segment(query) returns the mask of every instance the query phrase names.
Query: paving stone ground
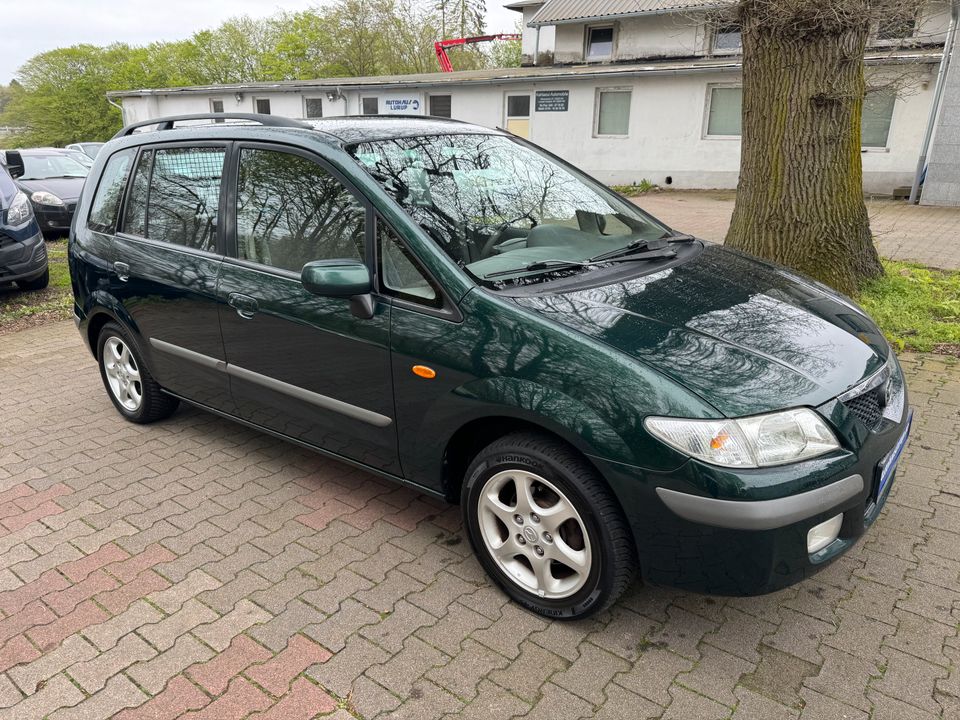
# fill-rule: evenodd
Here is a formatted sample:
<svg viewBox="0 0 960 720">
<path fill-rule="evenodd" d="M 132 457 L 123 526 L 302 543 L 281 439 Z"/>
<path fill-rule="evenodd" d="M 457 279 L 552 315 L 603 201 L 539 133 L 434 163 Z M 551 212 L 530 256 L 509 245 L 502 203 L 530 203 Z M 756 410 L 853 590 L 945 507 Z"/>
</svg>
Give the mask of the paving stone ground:
<svg viewBox="0 0 960 720">
<path fill-rule="evenodd" d="M 933 267 L 948 269 L 960 269 L 960 209 L 911 205 L 904 201 L 878 198 L 867 200 L 867 206 L 877 247 L 882 256 L 890 259 L 915 261 Z M 715 242 L 722 242 L 729 226 L 735 195 L 733 191 L 668 191 L 651 193 L 635 198 L 635 202 L 672 227 Z"/>
<path fill-rule="evenodd" d="M 582 623 L 547 622 L 519 609 L 489 583 L 467 547 L 456 509 L 382 482 L 360 471 L 197 410 L 182 409 L 168 421 L 144 427 L 123 422 L 106 398 L 96 368 L 69 321 L 6 335 L 0 347 L 0 719 L 63 718 L 353 718 L 600 718 L 904 720 L 960 717 L 960 363 L 937 356 L 904 357 L 916 412 L 915 430 L 886 509 L 869 533 L 850 553 L 811 580 L 773 595 L 731 600 L 636 584 L 612 610 Z"/>
</svg>

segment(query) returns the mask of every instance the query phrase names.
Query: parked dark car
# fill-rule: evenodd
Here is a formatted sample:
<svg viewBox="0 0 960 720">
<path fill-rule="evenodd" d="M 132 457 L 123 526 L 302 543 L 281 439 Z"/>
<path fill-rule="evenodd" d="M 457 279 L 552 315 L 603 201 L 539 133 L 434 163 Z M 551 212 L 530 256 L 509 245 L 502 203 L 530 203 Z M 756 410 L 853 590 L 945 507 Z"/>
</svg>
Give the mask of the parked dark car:
<svg viewBox="0 0 960 720">
<path fill-rule="evenodd" d="M 44 240 L 34 216 L 30 201 L 26 194 L 18 188 L 4 167 L 0 165 L 0 287 L 14 281 L 21 290 L 38 290 L 47 287 L 49 280 L 48 260 Z"/>
<path fill-rule="evenodd" d="M 36 149 L 7 150 L 5 154 L 7 168 L 17 184 L 30 198 L 37 220 L 45 236 L 55 238 L 66 234 L 69 229 L 79 196 L 89 169 L 69 156 L 63 150 L 54 148 Z"/>
<path fill-rule="evenodd" d="M 100 142 L 82 142 L 68 144 L 65 149 L 80 152 L 86 155 L 91 159 L 95 159 L 101 148 L 103 147 L 104 143 Z"/>
<path fill-rule="evenodd" d="M 433 118 L 332 117 L 310 126 L 277 116 L 227 117 L 249 121 L 176 128 L 188 116 L 127 127 L 98 154 L 68 246 L 78 329 L 97 359 L 108 395 L 122 416 L 139 424 L 168 417 L 183 400 L 462 506 L 465 531 L 486 571 L 519 604 L 549 617 L 582 617 L 610 605 L 640 570 L 646 581 L 723 594 L 767 593 L 810 576 L 848 549 L 874 520 L 884 503 L 911 423 L 906 388 L 896 357 L 874 323 L 851 300 L 790 271 L 674 231 L 575 168 L 509 133 Z"/>
</svg>

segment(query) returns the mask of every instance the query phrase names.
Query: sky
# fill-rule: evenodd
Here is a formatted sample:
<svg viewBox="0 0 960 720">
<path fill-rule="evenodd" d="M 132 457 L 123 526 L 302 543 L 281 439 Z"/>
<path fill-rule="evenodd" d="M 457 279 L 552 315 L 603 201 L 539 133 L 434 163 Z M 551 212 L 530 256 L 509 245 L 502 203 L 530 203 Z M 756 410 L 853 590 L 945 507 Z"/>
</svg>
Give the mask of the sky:
<svg viewBox="0 0 960 720">
<path fill-rule="evenodd" d="M 270 15 L 279 10 L 300 11 L 322 3 L 316 0 L 2 0 L 3 37 L 0 41 L 0 84 L 7 84 L 16 74 L 17 69 L 31 57 L 46 50 L 83 43 L 102 45 L 117 42 L 139 45 L 155 41 L 185 39 L 198 30 L 214 28 L 227 18 L 240 15 L 262 17 Z M 520 14 L 504 9 L 500 4 L 506 0 L 488 0 L 488 32 L 511 32 Z"/>
</svg>

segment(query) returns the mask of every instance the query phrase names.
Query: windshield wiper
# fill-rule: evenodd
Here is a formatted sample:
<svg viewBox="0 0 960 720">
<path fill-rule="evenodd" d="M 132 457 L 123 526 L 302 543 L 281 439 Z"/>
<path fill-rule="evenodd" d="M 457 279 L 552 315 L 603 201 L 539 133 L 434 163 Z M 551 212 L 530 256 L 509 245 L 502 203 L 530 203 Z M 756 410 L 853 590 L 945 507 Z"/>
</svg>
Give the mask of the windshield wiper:
<svg viewBox="0 0 960 720">
<path fill-rule="evenodd" d="M 544 272 L 568 269 L 577 269 L 587 267 L 593 264 L 589 261 L 574 261 L 549 259 L 531 262 L 522 267 L 499 271 L 483 275 L 483 279 L 489 279 L 527 272 Z"/>
<path fill-rule="evenodd" d="M 611 258 L 604 258 L 600 256 L 583 261 L 551 260 L 545 260 L 532 262 L 523 267 L 500 271 L 484 275 L 482 279 L 488 279 L 527 272 L 546 272 L 569 269 L 580 269 L 613 263 L 671 258 L 676 256 L 676 251 L 665 246 L 648 251 L 633 253 Z"/>
<path fill-rule="evenodd" d="M 646 259 L 646 257 L 636 257 L 629 254 L 634 250 L 640 251 L 644 250 L 655 251 L 663 250 L 669 243 L 690 242 L 696 240 L 691 234 L 667 234 L 655 239 L 635 239 L 623 247 L 605 252 L 593 257 L 589 258 L 588 262 L 593 262 L 605 260 L 618 259 L 622 256 L 628 256 L 632 259 Z"/>
</svg>

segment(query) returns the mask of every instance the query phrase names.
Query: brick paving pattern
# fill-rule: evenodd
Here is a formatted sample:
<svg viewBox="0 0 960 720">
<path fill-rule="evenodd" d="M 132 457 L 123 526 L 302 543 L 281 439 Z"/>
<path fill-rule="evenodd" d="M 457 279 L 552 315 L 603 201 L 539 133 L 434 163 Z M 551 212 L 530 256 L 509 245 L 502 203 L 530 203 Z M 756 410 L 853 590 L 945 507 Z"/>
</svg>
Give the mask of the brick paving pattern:
<svg viewBox="0 0 960 720">
<path fill-rule="evenodd" d="M 960 210 L 953 208 L 910 205 L 906 202 L 887 199 L 871 199 L 866 202 L 877 249 L 883 257 L 896 260 L 908 260 L 943 269 L 960 269 Z M 729 225 L 734 203 L 734 191 L 673 191 L 647 194 L 633 199 L 637 204 L 675 229 L 691 233 L 714 242 L 723 242 Z"/>
<path fill-rule="evenodd" d="M 937 356 L 905 356 L 916 412 L 915 431 L 885 513 L 859 545 L 820 575 L 793 588 L 757 599 L 708 597 L 636 584 L 612 610 L 582 623 L 547 622 L 519 609 L 490 584 L 467 547 L 456 509 L 208 414 L 184 407 L 168 421 L 144 428 L 124 422 L 111 407 L 90 357 L 69 321 L 6 335 L 0 348 L 0 719 L 278 718 L 530 718 L 808 720 L 960 718 L 960 364 Z"/>
</svg>

